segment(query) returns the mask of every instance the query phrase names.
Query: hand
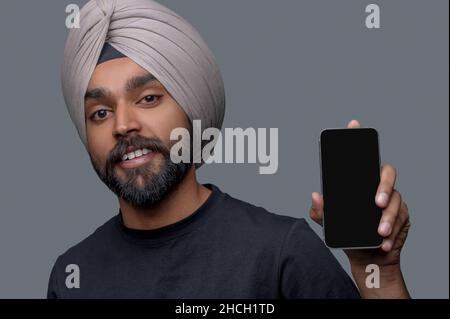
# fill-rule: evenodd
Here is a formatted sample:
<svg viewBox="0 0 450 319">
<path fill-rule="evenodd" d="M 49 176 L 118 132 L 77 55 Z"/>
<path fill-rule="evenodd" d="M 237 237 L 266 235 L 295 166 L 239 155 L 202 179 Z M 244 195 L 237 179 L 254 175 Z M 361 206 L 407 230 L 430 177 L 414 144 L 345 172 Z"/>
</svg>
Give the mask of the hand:
<svg viewBox="0 0 450 319">
<path fill-rule="evenodd" d="M 349 259 L 354 276 L 361 276 L 366 278 L 365 267 L 370 264 L 375 264 L 379 266 L 382 276 L 391 283 L 396 282 L 397 279 L 403 282 L 400 269 L 400 253 L 406 239 L 410 225 L 408 209 L 406 204 L 402 199 L 401 194 L 395 189 L 396 171 L 394 167 L 390 165 L 383 165 L 381 172 L 380 182 L 374 199 L 376 203 L 382 209 L 382 215 L 377 232 L 383 237 L 382 247 L 377 249 L 344 250 Z M 313 220 L 322 226 L 324 202 L 321 193 L 312 192 L 312 205 L 310 211 L 310 215 Z M 347 128 L 360 128 L 359 121 L 353 120 L 348 123 Z M 358 285 L 358 280 L 364 279 L 362 278 L 355 278 Z"/>
</svg>

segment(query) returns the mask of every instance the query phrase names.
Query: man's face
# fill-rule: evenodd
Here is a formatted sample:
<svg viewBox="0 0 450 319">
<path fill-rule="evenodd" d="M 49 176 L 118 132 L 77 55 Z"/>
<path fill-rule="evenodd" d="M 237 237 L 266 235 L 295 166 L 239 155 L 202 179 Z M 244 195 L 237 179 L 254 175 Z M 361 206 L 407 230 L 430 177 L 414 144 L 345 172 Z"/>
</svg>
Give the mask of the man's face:
<svg viewBox="0 0 450 319">
<path fill-rule="evenodd" d="M 85 115 L 89 155 L 95 170 L 103 182 L 117 195 L 134 206 L 143 208 L 150 207 L 161 200 L 166 193 L 182 180 L 191 165 L 186 163 L 175 164 L 170 159 L 170 147 L 177 141 L 170 141 L 170 132 L 177 127 L 190 128 L 188 118 L 182 109 L 165 89 L 162 84 L 144 69 L 128 58 L 118 58 L 99 64 L 95 69 L 89 83 L 85 98 Z"/>
</svg>

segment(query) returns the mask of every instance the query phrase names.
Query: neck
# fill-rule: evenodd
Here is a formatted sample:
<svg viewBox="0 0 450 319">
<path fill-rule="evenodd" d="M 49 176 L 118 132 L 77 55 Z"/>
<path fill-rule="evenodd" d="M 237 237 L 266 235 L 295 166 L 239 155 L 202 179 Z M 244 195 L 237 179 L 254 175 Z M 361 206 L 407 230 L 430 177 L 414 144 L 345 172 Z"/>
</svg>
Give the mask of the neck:
<svg viewBox="0 0 450 319">
<path fill-rule="evenodd" d="M 177 185 L 157 204 L 153 207 L 144 209 L 133 206 L 119 197 L 119 203 L 122 214 L 123 221 L 126 227 L 133 229 L 150 230 L 172 224 L 187 217 L 197 210 L 206 200 L 212 191 L 200 184 L 196 180 L 195 168 L 193 165 L 187 173 L 181 182 Z"/>
</svg>

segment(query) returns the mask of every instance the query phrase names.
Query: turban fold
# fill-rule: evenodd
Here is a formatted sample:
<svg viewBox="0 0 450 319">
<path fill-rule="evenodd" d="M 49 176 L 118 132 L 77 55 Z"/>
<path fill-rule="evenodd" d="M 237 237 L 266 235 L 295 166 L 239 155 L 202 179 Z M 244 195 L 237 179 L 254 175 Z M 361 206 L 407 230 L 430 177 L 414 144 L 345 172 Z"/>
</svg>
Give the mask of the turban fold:
<svg viewBox="0 0 450 319">
<path fill-rule="evenodd" d="M 84 107 L 84 97 L 88 84 L 103 48 L 106 43 L 154 75 L 183 109 L 190 120 L 201 120 L 202 128 L 213 127 L 221 129 L 225 110 L 225 97 L 223 81 L 219 68 L 213 54 L 199 34 L 187 21 L 171 10 L 152 0 L 90 0 L 80 11 L 80 28 L 70 29 L 65 48 L 61 76 L 63 95 L 71 118 L 83 143 L 87 146 Z"/>
</svg>

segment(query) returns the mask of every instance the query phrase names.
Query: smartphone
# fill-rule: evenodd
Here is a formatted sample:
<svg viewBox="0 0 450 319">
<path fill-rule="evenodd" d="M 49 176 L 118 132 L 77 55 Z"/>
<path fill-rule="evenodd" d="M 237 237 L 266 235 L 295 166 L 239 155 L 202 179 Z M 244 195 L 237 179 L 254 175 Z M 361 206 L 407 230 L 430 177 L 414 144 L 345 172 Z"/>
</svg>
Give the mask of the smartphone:
<svg viewBox="0 0 450 319">
<path fill-rule="evenodd" d="M 324 203 L 323 214 L 323 228 L 325 243 L 330 248 L 360 249 L 381 247 L 382 238 L 377 232 L 383 210 L 375 204 L 375 195 L 380 182 L 380 161 L 378 132 L 372 128 L 352 128 L 350 129 L 326 129 L 321 132 L 319 142 L 320 148 L 321 184 Z"/>
</svg>

